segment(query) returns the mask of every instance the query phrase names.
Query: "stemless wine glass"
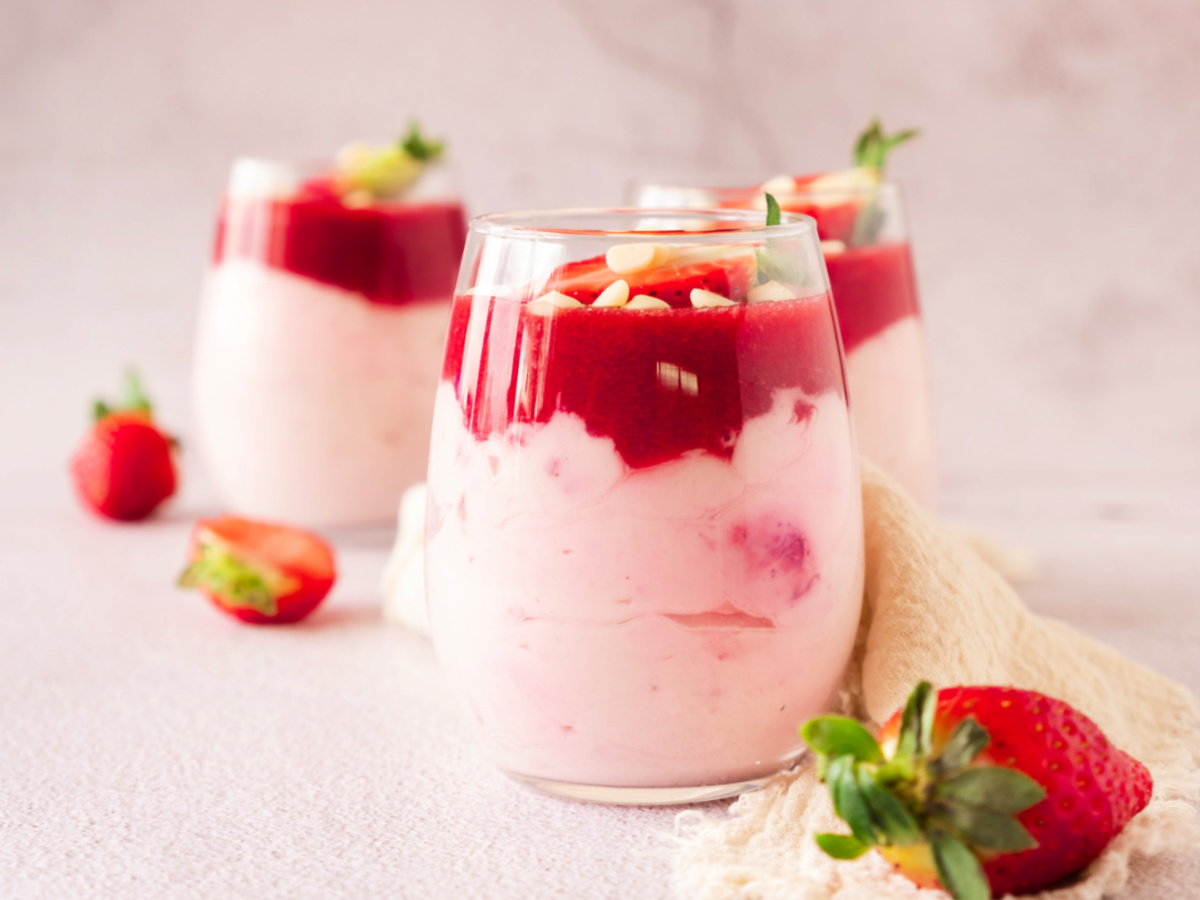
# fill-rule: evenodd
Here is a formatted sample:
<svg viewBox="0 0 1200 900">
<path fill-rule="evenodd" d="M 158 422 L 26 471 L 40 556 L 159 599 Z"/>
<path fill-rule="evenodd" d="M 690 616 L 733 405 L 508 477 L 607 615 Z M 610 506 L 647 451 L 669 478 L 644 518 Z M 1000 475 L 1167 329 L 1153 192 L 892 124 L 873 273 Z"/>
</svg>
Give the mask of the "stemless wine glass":
<svg viewBox="0 0 1200 900">
<path fill-rule="evenodd" d="M 918 302 L 910 247 L 897 185 L 878 182 L 856 169 L 808 179 L 778 178 L 750 188 L 681 186 L 645 181 L 634 188 L 636 206 L 765 208 L 764 189 L 771 191 L 784 209 L 816 219 L 841 330 L 852 409 L 861 453 L 898 480 L 914 498 L 931 508 L 936 504 L 937 476 L 932 417 L 932 401 L 924 331 Z"/>
<path fill-rule="evenodd" d="M 863 567 L 860 481 L 836 322 L 814 222 L 798 215 L 767 228 L 761 214 L 747 211 L 579 210 L 486 216 L 472 221 L 451 319 L 430 455 L 426 563 L 430 623 L 437 656 L 498 767 L 516 780 L 557 795 L 613 803 L 679 803 L 731 795 L 790 765 L 802 750 L 796 727 L 831 702 L 850 654 L 860 613 Z"/>
<path fill-rule="evenodd" d="M 404 200 L 374 200 L 362 194 L 344 196 L 332 187 L 333 162 L 305 163 L 244 159 L 236 162 L 218 222 L 214 253 L 202 300 L 195 357 L 194 396 L 201 449 L 224 501 L 238 512 L 320 526 L 394 522 L 402 490 L 423 478 L 436 389 L 455 278 L 465 239 L 466 221 L 449 172 L 432 165 Z"/>
</svg>

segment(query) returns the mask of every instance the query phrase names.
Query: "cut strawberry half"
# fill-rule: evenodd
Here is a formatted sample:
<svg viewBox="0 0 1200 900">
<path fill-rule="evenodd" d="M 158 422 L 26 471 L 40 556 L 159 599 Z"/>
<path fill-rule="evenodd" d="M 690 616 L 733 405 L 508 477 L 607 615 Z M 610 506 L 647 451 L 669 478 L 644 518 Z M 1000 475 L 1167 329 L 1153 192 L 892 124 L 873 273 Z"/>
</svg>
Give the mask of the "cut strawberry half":
<svg viewBox="0 0 1200 900">
<path fill-rule="evenodd" d="M 623 279 L 628 283 L 630 297 L 641 294 L 660 299 L 675 308 L 691 308 L 691 291 L 697 289 L 708 291 L 737 302 L 744 302 L 748 291 L 755 283 L 757 269 L 753 249 L 725 245 L 693 248 L 665 254 L 662 262 L 646 269 L 629 273 L 619 273 L 610 268 L 605 255 L 565 264 L 552 271 L 540 292 L 556 291 L 590 305 L 616 280 Z"/>
<path fill-rule="evenodd" d="M 222 516 L 197 522 L 192 535 L 188 566 L 179 577 L 180 586 L 198 589 L 220 609 L 245 622 L 256 624 L 282 624 L 299 621 L 311 613 L 326 597 L 337 578 L 333 552 L 325 541 L 313 533 L 285 525 L 268 523 L 232 516 Z"/>
</svg>

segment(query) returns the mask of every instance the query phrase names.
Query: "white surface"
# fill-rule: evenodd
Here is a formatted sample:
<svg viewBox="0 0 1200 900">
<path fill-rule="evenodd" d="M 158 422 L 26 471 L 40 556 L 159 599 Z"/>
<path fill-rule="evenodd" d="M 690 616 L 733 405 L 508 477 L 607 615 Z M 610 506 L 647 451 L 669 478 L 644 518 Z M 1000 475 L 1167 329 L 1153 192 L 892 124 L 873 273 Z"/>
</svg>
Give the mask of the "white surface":
<svg viewBox="0 0 1200 900">
<path fill-rule="evenodd" d="M 1062 617 L 1189 686 L 1200 690 L 1200 272 L 1195 251 L 1200 139 L 1200 19 L 1191 0 L 1132 5 L 1124 0 L 1024 0 L 996 5 L 927 0 L 893 6 L 865 0 L 532 0 L 511 4 L 464 0 L 427 4 L 110 0 L 12 0 L 0 5 L 0 557 L 0 896 L 7 898 L 668 897 L 668 864 L 651 854 L 672 813 L 579 806 L 530 795 L 496 775 L 474 754 L 425 643 L 379 624 L 377 582 L 392 536 L 338 540 L 347 577 L 309 625 L 281 631 L 244 628 L 171 587 L 192 517 L 216 510 L 192 452 L 182 498 L 168 517 L 140 527 L 107 526 L 83 516 L 68 493 L 63 470 L 93 392 L 116 388 L 120 366 L 136 361 L 167 421 L 193 450 L 188 378 L 196 308 L 219 195 L 235 156 L 326 154 L 351 137 L 386 138 L 412 113 L 451 139 L 471 211 L 616 201 L 629 176 L 694 165 L 800 172 L 843 164 L 852 134 L 875 112 L 891 127 L 923 125 L 923 138 L 899 152 L 890 173 L 904 186 L 930 346 L 945 510 L 1038 553 L 1043 576 L 1022 591 L 1037 609 Z M 1200 876 L 1200 853 L 1137 867 L 1129 895 L 1140 900 L 1191 900 Z"/>
</svg>

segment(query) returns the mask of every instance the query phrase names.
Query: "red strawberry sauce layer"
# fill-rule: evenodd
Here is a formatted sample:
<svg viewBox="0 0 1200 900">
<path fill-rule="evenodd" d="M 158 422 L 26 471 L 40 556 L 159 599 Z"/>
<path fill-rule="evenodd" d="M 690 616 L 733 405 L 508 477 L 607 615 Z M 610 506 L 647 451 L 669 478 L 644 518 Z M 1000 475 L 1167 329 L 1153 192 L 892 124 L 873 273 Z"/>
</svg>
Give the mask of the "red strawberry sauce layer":
<svg viewBox="0 0 1200 900">
<path fill-rule="evenodd" d="M 465 217 L 461 204 L 450 202 L 407 204 L 381 202 L 363 208 L 347 207 L 336 196 L 302 194 L 286 200 L 226 198 L 219 218 L 214 250 L 214 265 L 229 259 L 247 259 L 364 296 L 369 301 L 390 306 L 445 298 L 452 294 L 465 241 Z"/>
<path fill-rule="evenodd" d="M 485 296 L 459 296 L 454 300 L 443 378 L 454 383 L 467 425 L 479 440 L 503 433 L 511 423 L 545 423 L 557 410 L 580 416 L 592 436 L 611 438 L 624 461 L 632 468 L 651 466 L 699 449 L 728 459 L 744 422 L 769 411 L 776 389 L 800 387 L 808 396 L 835 389 L 844 396 L 844 379 L 828 296 L 708 309 L 635 310 L 578 308 L 557 310 L 553 316 L 532 315 L 520 301 Z M 796 416 L 808 415 L 807 404 Z"/>
<path fill-rule="evenodd" d="M 910 251 L 908 243 L 886 243 L 847 249 L 843 252 L 826 254 L 825 260 L 845 351 L 848 355 L 860 344 L 906 316 L 920 316 Z"/>
</svg>

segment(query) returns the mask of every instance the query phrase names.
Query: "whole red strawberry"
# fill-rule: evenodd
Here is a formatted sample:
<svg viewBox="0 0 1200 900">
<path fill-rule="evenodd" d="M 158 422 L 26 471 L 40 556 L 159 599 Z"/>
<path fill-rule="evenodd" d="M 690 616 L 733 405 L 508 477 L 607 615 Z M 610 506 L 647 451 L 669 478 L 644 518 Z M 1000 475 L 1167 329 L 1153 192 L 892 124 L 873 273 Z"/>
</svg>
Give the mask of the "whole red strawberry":
<svg viewBox="0 0 1200 900">
<path fill-rule="evenodd" d="M 324 599 L 334 584 L 336 573 L 333 552 L 325 541 L 313 533 L 286 525 L 263 522 L 232 516 L 197 521 L 193 531 L 189 553 L 189 564 L 179 578 L 180 586 L 198 588 L 221 610 L 251 624 L 283 624 L 297 621 L 309 615 Z"/>
<path fill-rule="evenodd" d="M 914 691 L 902 713 L 898 712 L 881 729 L 878 741 L 853 719 L 822 717 L 804 724 L 800 733 L 818 755 L 818 775 L 829 785 L 837 813 L 851 826 L 852 835 L 818 835 L 818 844 L 836 858 L 854 858 L 873 847 L 920 887 L 943 887 L 958 900 L 974 900 L 1042 890 L 1084 869 L 1148 802 L 1152 792 L 1151 775 L 1142 764 L 1112 745 L 1092 720 L 1065 703 L 1033 691 L 1002 687 L 955 687 L 936 692 L 924 681 Z"/>
<path fill-rule="evenodd" d="M 145 518 L 176 492 L 177 476 L 174 458 L 174 442 L 155 425 L 150 404 L 135 373 L 128 375 L 121 406 L 113 407 L 99 400 L 94 405 L 94 424 L 72 457 L 71 470 L 77 492 L 87 505 L 102 516 L 119 521 L 131 521 Z"/>
</svg>

